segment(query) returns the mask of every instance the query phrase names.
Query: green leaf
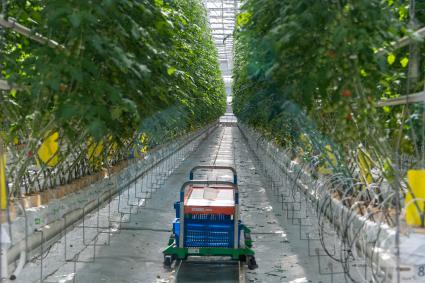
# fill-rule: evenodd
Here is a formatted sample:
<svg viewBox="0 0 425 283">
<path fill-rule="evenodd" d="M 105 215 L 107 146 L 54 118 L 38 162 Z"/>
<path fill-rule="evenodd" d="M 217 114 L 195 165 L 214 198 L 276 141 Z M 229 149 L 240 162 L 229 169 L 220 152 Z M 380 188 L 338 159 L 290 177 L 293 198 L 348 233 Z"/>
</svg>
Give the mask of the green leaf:
<svg viewBox="0 0 425 283">
<path fill-rule="evenodd" d="M 79 107 L 80 106 L 71 104 L 73 102 L 68 102 L 58 109 L 58 116 L 63 119 L 66 120 L 76 116 L 79 112 Z"/>
<path fill-rule="evenodd" d="M 17 90 L 14 88 L 12 88 L 10 92 L 10 95 L 15 98 L 16 98 Z"/>
<path fill-rule="evenodd" d="M 171 76 L 177 71 L 177 68 L 173 67 L 169 67 L 167 70 L 167 74 Z"/>
<path fill-rule="evenodd" d="M 407 57 L 404 57 L 404 58 L 400 60 L 400 64 L 401 64 L 403 68 L 407 67 L 409 60 Z"/>
<path fill-rule="evenodd" d="M 122 111 L 121 107 L 113 107 L 111 113 L 111 117 L 113 120 L 117 120 L 121 117 Z"/>
<path fill-rule="evenodd" d="M 93 119 L 88 126 L 88 133 L 97 141 L 101 140 L 102 138 L 105 134 L 105 126 L 103 122 L 99 119 Z"/>
<path fill-rule="evenodd" d="M 394 54 L 390 53 L 387 57 L 387 61 L 389 65 L 391 65 L 395 62 L 396 56 Z"/>
<path fill-rule="evenodd" d="M 74 28 L 78 28 L 79 27 L 81 22 L 81 18 L 79 14 L 74 13 L 68 17 L 70 18 L 69 19 L 71 23 Z"/>
<path fill-rule="evenodd" d="M 252 14 L 248 12 L 242 12 L 244 13 L 240 13 L 237 17 L 237 25 L 241 27 L 242 27 L 249 23 L 252 16 Z"/>
<path fill-rule="evenodd" d="M 408 14 L 408 7 L 404 6 L 400 6 L 399 11 L 399 18 L 401 21 L 407 18 Z"/>
</svg>

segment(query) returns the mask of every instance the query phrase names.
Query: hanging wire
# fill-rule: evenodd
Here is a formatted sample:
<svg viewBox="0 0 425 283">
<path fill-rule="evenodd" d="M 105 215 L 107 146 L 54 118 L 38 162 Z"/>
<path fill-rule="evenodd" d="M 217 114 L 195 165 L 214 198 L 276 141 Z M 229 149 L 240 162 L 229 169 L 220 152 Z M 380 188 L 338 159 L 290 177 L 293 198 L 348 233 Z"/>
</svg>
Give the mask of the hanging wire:
<svg viewBox="0 0 425 283">
<path fill-rule="evenodd" d="M 1 14 L 6 15 L 7 15 L 7 0 L 2 0 L 2 9 Z"/>
</svg>

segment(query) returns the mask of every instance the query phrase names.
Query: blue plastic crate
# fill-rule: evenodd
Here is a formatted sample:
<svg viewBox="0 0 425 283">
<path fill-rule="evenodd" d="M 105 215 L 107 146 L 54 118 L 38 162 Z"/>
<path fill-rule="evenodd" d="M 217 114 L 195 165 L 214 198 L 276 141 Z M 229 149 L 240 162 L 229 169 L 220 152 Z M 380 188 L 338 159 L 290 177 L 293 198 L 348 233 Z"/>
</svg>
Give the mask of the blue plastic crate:
<svg viewBox="0 0 425 283">
<path fill-rule="evenodd" d="M 233 248 L 234 236 L 234 224 L 232 217 L 228 215 L 204 214 L 187 214 L 185 217 L 185 240 L 184 238 L 185 247 L 218 247 Z M 176 242 L 179 246 L 180 224 L 179 220 L 180 216 L 179 210 L 180 202 L 176 202 L 174 205 L 176 212 L 176 218 L 173 224 L 173 232 L 176 236 Z M 239 223 L 238 243 L 239 241 L 241 228 Z"/>
<path fill-rule="evenodd" d="M 196 215 L 195 219 L 185 218 L 185 247 L 218 247 L 233 248 L 234 236 L 233 220 L 229 219 L 224 219 L 228 217 L 224 215 Z M 179 245 L 180 225 L 179 219 L 177 217 L 173 224 L 173 231 L 176 236 L 177 245 Z M 239 224 L 238 243 L 239 241 L 241 228 Z M 224 220 L 214 220 L 210 218 L 221 218 Z M 200 218 L 207 218 L 205 219 L 198 219 Z M 192 218 L 195 215 L 191 215 Z"/>
</svg>

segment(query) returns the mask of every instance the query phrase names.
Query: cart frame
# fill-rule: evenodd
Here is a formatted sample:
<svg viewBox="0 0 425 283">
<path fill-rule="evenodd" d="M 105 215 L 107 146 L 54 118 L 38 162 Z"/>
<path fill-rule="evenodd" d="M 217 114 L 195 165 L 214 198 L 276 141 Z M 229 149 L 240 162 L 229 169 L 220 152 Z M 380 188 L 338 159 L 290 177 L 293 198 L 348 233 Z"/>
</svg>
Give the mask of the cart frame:
<svg viewBox="0 0 425 283">
<path fill-rule="evenodd" d="M 180 201 L 176 209 L 179 209 L 179 233 L 178 246 L 174 233 L 170 236 L 167 248 L 163 251 L 164 257 L 164 265 L 170 267 L 173 260 L 178 259 L 182 260 L 187 259 L 188 256 L 227 256 L 234 260 L 247 261 L 249 269 L 255 269 L 257 266 L 252 248 L 251 230 L 241 223 L 239 212 L 239 193 L 237 183 L 237 176 L 236 171 L 233 167 L 227 166 L 196 166 L 190 171 L 189 178 L 190 180 L 184 183 L 180 190 Z M 216 185 L 225 186 L 233 189 L 234 195 L 234 204 L 235 208 L 233 218 L 233 247 L 185 247 L 185 231 L 184 227 L 185 223 L 184 202 L 186 189 L 196 185 L 205 185 L 209 187 Z M 193 180 L 195 171 L 200 169 L 229 170 L 233 172 L 233 182 L 227 181 Z M 240 245 L 239 235 L 239 231 L 244 232 L 244 245 Z"/>
</svg>

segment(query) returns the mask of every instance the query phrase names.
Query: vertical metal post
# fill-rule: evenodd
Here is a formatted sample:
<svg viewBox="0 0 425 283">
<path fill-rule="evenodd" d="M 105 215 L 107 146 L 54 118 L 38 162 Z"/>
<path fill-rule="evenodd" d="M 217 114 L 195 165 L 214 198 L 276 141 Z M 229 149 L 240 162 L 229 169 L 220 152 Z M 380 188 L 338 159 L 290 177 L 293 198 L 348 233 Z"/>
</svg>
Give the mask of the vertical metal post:
<svg viewBox="0 0 425 283">
<path fill-rule="evenodd" d="M 408 80 L 410 80 L 411 86 L 415 84 L 418 81 L 419 77 L 420 55 L 419 57 L 420 52 L 420 48 L 417 42 L 413 42 L 411 41 L 409 45 L 409 57 Z M 410 0 L 409 7 L 409 26 L 412 30 L 416 30 L 418 27 L 418 23 L 416 17 L 416 0 Z M 408 90 L 408 93 L 411 93 L 410 90 Z"/>
<path fill-rule="evenodd" d="M 6 210 L 8 201 L 7 202 L 8 194 L 7 190 L 6 173 L 6 153 L 4 149 L 3 142 L 3 141 L 0 137 L 0 209 L 2 210 Z"/>
<path fill-rule="evenodd" d="M 6 171 L 6 160 L 5 153 L 3 147 L 3 142 L 0 137 L 0 210 L 6 211 L 6 217 L 9 218 L 7 207 L 8 203 L 7 198 L 8 193 L 7 192 Z M 0 224 L 0 280 L 4 279 L 8 277 L 8 268 L 7 253 L 8 247 L 10 243 L 10 239 L 7 231 Z"/>
<path fill-rule="evenodd" d="M 180 220 L 179 218 L 180 223 L 180 227 L 179 244 L 179 248 L 183 248 L 184 246 L 184 188 L 180 193 Z"/>
<path fill-rule="evenodd" d="M 234 225 L 234 249 L 238 249 L 239 247 L 239 194 L 236 188 L 235 191 L 234 195 L 235 201 L 235 206 Z"/>
</svg>

